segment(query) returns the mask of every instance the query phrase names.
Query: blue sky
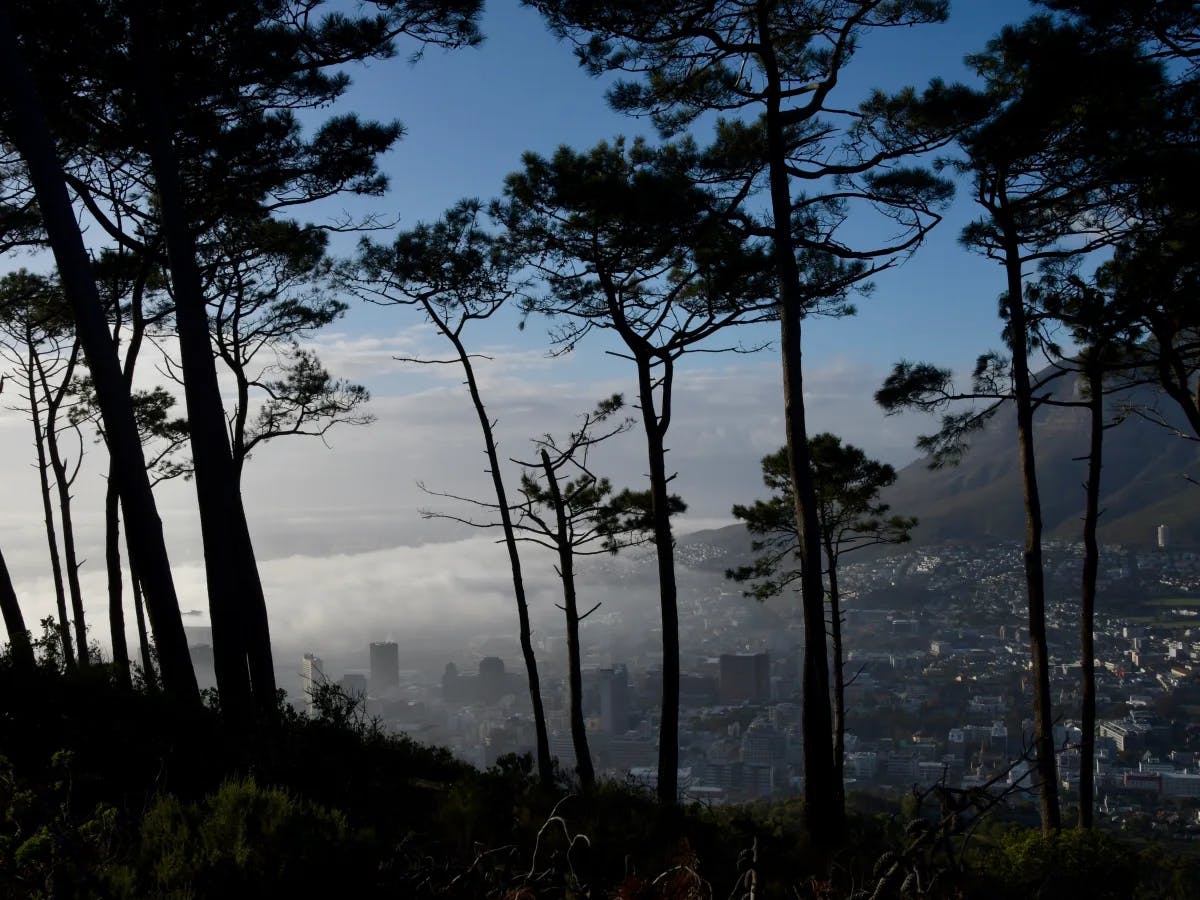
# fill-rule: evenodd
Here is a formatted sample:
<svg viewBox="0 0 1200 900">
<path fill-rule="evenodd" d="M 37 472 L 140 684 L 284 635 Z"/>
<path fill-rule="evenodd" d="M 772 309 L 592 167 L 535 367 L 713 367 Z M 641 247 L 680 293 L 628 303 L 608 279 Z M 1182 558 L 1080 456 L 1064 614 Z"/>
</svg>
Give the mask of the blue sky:
<svg viewBox="0 0 1200 900">
<path fill-rule="evenodd" d="M 346 103 L 365 117 L 401 120 L 407 136 L 383 161 L 392 183 L 388 197 L 357 201 L 350 209 L 375 211 L 405 227 L 435 217 L 461 197 L 494 198 L 526 150 L 548 155 L 563 143 L 580 150 L 617 135 L 654 137 L 648 122 L 610 111 L 603 96 L 607 81 L 589 76 L 576 62 L 569 45 L 550 36 L 537 13 L 510 0 L 490 0 L 482 24 L 485 40 L 480 48 L 456 51 L 428 50 L 416 64 L 409 64 L 404 46 L 396 59 L 348 70 L 354 81 Z M 958 232 L 974 214 L 968 199 L 960 197 L 922 251 L 899 269 L 878 278 L 873 296 L 860 304 L 857 320 L 813 325 L 808 351 L 818 361 L 827 355 L 851 353 L 867 358 L 945 357 L 948 348 L 959 348 L 964 361 L 994 343 L 997 332 L 995 296 L 1003 284 L 994 266 L 957 246 Z M 841 103 L 849 103 L 876 87 L 890 90 L 940 77 L 948 81 L 971 79 L 963 55 L 980 49 L 1005 24 L 1022 20 L 1033 7 L 1022 0 L 958 0 L 946 24 L 868 34 L 838 89 Z M 356 327 L 378 327 L 380 313 L 368 312 L 349 321 Z M 348 251 L 350 238 L 337 243 Z"/>
<path fill-rule="evenodd" d="M 373 393 L 374 426 L 333 431 L 327 442 L 292 440 L 262 447 L 248 463 L 245 491 L 271 604 L 273 630 L 283 646 L 328 653 L 337 633 L 348 647 L 389 632 L 387 621 L 416 621 L 421 604 L 480 594 L 480 582 L 494 576 L 495 607 L 505 609 L 502 562 L 487 539 L 419 518 L 418 509 L 436 505 L 414 485 L 420 480 L 437 489 L 485 497 L 488 487 L 476 422 L 457 373 L 397 363 L 395 355 L 445 355 L 430 327 L 412 310 L 356 306 L 315 344 L 331 371 L 364 383 Z M 581 150 L 617 135 L 648 134 L 647 123 L 612 113 L 604 101 L 604 84 L 579 69 L 569 48 L 550 37 L 536 14 L 511 0 L 491 0 L 482 25 L 487 40 L 478 50 L 428 51 L 417 64 L 407 62 L 408 46 L 394 59 L 348 70 L 355 82 L 336 111 L 354 110 L 366 118 L 402 120 L 408 135 L 382 162 L 392 182 L 387 196 L 336 203 L 309 212 L 308 217 L 376 213 L 405 227 L 434 218 L 461 197 L 494 198 L 526 150 L 547 154 L 563 143 Z M 921 251 L 900 269 L 883 274 L 853 319 L 808 324 L 805 337 L 810 430 L 832 430 L 876 456 L 899 465 L 913 459 L 912 441 L 931 424 L 918 416 L 884 418 L 870 398 L 892 363 L 905 356 L 962 368 L 1000 340 L 995 298 L 1002 285 L 997 266 L 958 247 L 958 231 L 975 213 L 961 197 Z M 729 506 L 759 494 L 759 459 L 783 443 L 778 357 L 770 350 L 754 356 L 701 356 L 679 380 L 668 462 L 680 475 L 674 486 L 692 506 L 684 528 L 729 522 Z M 494 358 L 479 371 L 503 456 L 527 456 L 531 436 L 563 433 L 603 395 L 634 390 L 632 372 L 586 343 L 569 359 L 549 360 L 544 324 L 535 321 L 521 334 L 509 316 L 467 337 L 473 348 Z M 959 0 L 948 24 L 868 36 L 840 88 L 846 105 L 869 90 L 969 77 L 961 58 L 1031 8 L 1018 0 Z M 0 496 L 7 498 L 0 539 L 30 619 L 52 602 L 27 423 L 21 413 L 0 408 Z M 185 607 L 205 607 L 193 486 L 182 483 L 161 486 L 160 502 Z M 90 449 L 74 494 L 91 621 L 104 622 L 101 455 Z M 619 484 L 639 484 L 646 467 L 637 431 L 604 448 L 602 467 Z M 329 598 L 345 596 L 350 589 L 372 601 L 352 629 Z M 546 594 L 535 599 L 533 616 L 557 616 L 548 576 Z M 352 253 L 355 237 L 338 235 L 334 251 Z"/>
</svg>

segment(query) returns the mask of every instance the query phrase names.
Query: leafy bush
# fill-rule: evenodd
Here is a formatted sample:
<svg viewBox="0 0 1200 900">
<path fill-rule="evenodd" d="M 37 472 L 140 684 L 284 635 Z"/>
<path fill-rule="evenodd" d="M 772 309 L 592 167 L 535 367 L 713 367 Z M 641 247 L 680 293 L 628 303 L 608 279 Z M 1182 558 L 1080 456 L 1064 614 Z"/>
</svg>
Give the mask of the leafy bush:
<svg viewBox="0 0 1200 900">
<path fill-rule="evenodd" d="M 173 796 L 163 796 L 146 812 L 141 828 L 135 895 L 169 898 L 253 896 L 281 896 L 294 890 L 299 895 L 314 891 L 333 897 L 370 879 L 370 868 L 363 868 L 362 844 L 342 812 L 322 807 L 277 788 L 264 788 L 250 778 L 227 782 L 214 794 L 195 804 L 183 804 Z"/>
<path fill-rule="evenodd" d="M 1126 900 L 1135 895 L 1139 877 L 1139 860 L 1132 848 L 1102 831 L 1070 829 L 1048 837 L 1029 829 L 1013 830 L 1001 835 L 984 851 L 983 862 L 986 883 L 1004 886 L 1000 895 L 1034 898 L 1055 898 L 1071 896 L 1118 900 Z"/>
</svg>

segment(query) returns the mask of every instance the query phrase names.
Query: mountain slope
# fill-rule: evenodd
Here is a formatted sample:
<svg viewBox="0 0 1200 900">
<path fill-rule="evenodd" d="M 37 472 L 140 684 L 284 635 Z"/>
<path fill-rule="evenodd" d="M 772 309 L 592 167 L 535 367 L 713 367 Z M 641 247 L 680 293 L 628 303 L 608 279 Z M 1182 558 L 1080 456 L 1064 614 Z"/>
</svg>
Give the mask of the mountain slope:
<svg viewBox="0 0 1200 900">
<path fill-rule="evenodd" d="M 921 522 L 914 534 L 915 545 L 950 540 L 986 542 L 1023 539 L 1024 523 L 1014 411 L 1003 408 L 974 438 L 960 465 L 939 470 L 928 469 L 928 460 L 919 460 L 900 470 L 896 484 L 883 495 L 895 514 L 916 515 Z M 1136 415 L 1126 415 L 1121 424 L 1105 432 L 1100 541 L 1153 547 L 1158 524 L 1169 525 L 1171 545 L 1200 545 L 1200 486 L 1190 483 L 1184 475 L 1200 480 L 1200 444 L 1180 437 Z M 1035 419 L 1035 438 L 1046 538 L 1080 541 L 1088 435 L 1087 413 L 1085 409 L 1042 406 Z M 742 524 L 685 536 L 680 540 L 681 561 L 709 568 L 727 567 L 749 556 L 750 538 Z M 1169 402 L 1147 388 L 1134 388 L 1113 396 L 1108 403 L 1110 417 L 1129 407 L 1157 407 L 1168 421 L 1185 430 L 1184 421 Z M 1077 399 L 1077 386 L 1065 376 L 1054 394 L 1061 399 Z M 719 552 L 698 549 L 702 544 Z"/>
<path fill-rule="evenodd" d="M 974 439 L 960 466 L 930 471 L 927 460 L 919 460 L 902 470 L 896 484 L 884 496 L 896 512 L 918 516 L 922 520 L 914 539 L 923 543 L 951 539 L 974 540 L 1020 539 L 1024 525 L 1014 414 L 1011 408 L 1000 411 Z M 1136 415 L 1127 415 L 1122 423 L 1105 433 L 1100 533 L 1101 541 L 1153 545 L 1158 524 L 1169 524 L 1173 544 L 1200 544 L 1200 487 L 1187 482 L 1185 475 L 1200 476 L 1200 443 L 1185 440 Z M 1086 409 L 1042 406 L 1035 419 L 1035 443 L 1045 531 L 1049 538 L 1079 540 L 1084 499 L 1088 426 Z M 1113 396 L 1107 405 L 1113 417 L 1129 406 L 1147 406 L 1159 400 L 1149 388 L 1135 388 Z M 1065 379 L 1056 394 L 1061 400 L 1076 397 L 1074 384 Z M 1182 428 L 1182 420 L 1163 402 L 1159 408 Z"/>
</svg>

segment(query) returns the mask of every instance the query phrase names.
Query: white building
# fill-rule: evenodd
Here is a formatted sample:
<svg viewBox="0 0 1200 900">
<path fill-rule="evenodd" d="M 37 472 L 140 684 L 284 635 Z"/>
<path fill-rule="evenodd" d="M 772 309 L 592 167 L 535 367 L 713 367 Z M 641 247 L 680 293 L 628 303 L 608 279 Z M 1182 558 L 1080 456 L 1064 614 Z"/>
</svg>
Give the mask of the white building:
<svg viewBox="0 0 1200 900">
<path fill-rule="evenodd" d="M 325 683 L 326 679 L 323 661 L 313 653 L 305 653 L 301 662 L 300 677 L 301 695 L 306 713 L 312 716 L 313 710 L 313 690 L 315 686 Z"/>
</svg>

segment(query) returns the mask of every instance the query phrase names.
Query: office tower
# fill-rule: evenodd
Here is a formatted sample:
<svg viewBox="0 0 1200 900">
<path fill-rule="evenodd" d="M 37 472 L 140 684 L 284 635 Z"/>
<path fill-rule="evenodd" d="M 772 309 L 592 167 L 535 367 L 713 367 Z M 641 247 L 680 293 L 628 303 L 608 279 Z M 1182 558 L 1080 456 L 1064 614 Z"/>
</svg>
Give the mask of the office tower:
<svg viewBox="0 0 1200 900">
<path fill-rule="evenodd" d="M 503 660 L 494 656 L 490 656 L 482 658 L 478 666 L 477 693 L 477 698 L 486 704 L 496 704 L 508 691 L 508 680 Z"/>
<path fill-rule="evenodd" d="M 352 672 L 350 673 L 345 673 L 341 679 L 340 686 L 346 696 L 357 701 L 364 700 L 367 694 L 368 684 L 366 675 L 360 672 Z"/>
<path fill-rule="evenodd" d="M 305 653 L 302 659 L 300 671 L 301 694 L 306 711 L 310 716 L 313 712 L 313 691 L 316 686 L 325 683 L 326 679 L 323 668 L 323 660 L 311 653 Z"/>
<path fill-rule="evenodd" d="M 370 680 L 369 687 L 371 696 L 377 699 L 399 688 L 399 663 L 398 646 L 395 642 L 385 641 L 383 642 L 372 642 L 369 647 L 370 665 Z"/>
<path fill-rule="evenodd" d="M 720 665 L 719 697 L 722 704 L 731 705 L 743 703 L 765 703 L 770 701 L 770 660 L 767 652 L 757 654 L 722 654 L 719 661 Z"/>
<path fill-rule="evenodd" d="M 619 665 L 609 669 L 599 669 L 598 689 L 600 701 L 601 725 L 603 732 L 609 735 L 618 736 L 625 734 L 629 727 L 629 699 L 628 674 L 626 666 Z"/>
</svg>

